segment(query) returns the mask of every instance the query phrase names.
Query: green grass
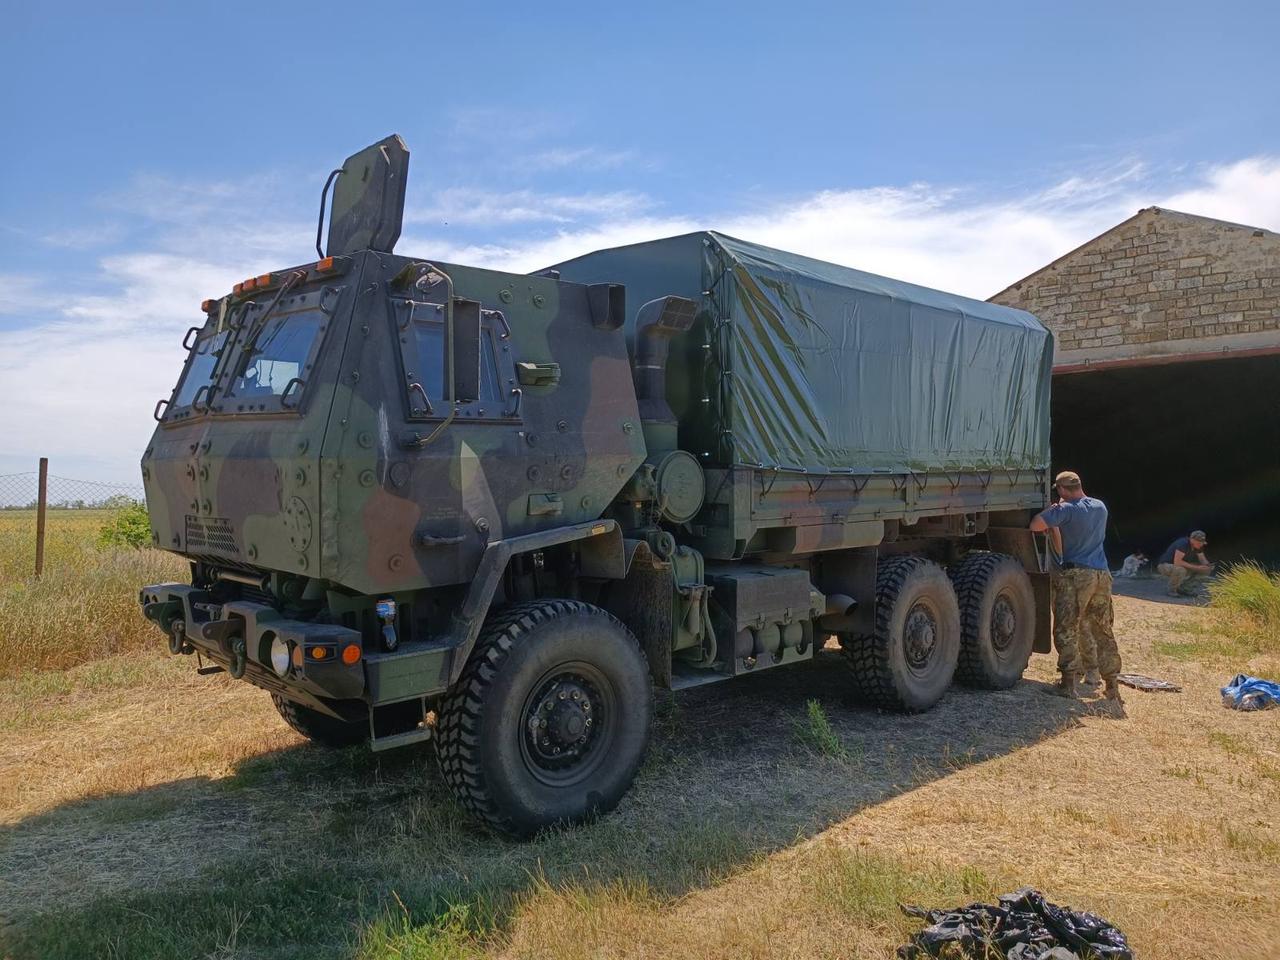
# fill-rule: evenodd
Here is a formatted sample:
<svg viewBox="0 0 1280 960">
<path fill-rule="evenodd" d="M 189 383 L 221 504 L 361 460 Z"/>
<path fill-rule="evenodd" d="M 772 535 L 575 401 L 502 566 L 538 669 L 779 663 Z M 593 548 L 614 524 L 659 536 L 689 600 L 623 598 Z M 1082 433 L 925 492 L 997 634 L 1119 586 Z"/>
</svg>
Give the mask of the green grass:
<svg viewBox="0 0 1280 960">
<path fill-rule="evenodd" d="M 806 715 L 804 720 L 795 722 L 795 731 L 798 739 L 810 749 L 820 755 L 843 760 L 849 759 L 849 754 L 830 722 L 821 704 L 815 699 L 809 699 L 806 704 Z"/>
<path fill-rule="evenodd" d="M 864 927 L 887 926 L 895 931 L 895 938 L 904 940 L 923 925 L 919 921 L 903 917 L 899 904 L 912 904 L 930 907 L 951 906 L 983 899 L 992 903 L 999 892 L 997 883 L 974 867 L 954 868 L 931 864 L 914 864 L 910 867 L 900 861 L 875 854 L 837 849 L 824 852 L 824 868 L 813 872 L 817 898 L 828 907 Z"/>
<path fill-rule="evenodd" d="M 435 916 L 417 916 L 398 899 L 396 907 L 374 921 L 361 934 L 356 960 L 470 960 L 484 956 L 483 943 L 492 930 L 480 917 L 482 911 L 470 904 L 462 903 L 453 904 Z"/>
<path fill-rule="evenodd" d="M 1209 741 L 1220 747 L 1230 756 L 1239 756 L 1253 753 L 1253 748 L 1242 736 L 1221 731 L 1213 731 L 1208 734 Z"/>
<path fill-rule="evenodd" d="M 1178 660 L 1204 662 L 1229 661 L 1234 672 L 1242 671 L 1251 663 L 1249 670 L 1272 676 L 1280 676 L 1280 574 L 1270 573 L 1255 563 L 1245 562 L 1233 566 L 1209 584 L 1211 619 L 1207 622 L 1186 622 L 1179 625 L 1176 631 L 1187 639 L 1160 641 L 1153 645 L 1156 652 Z"/>
<path fill-rule="evenodd" d="M 1209 589 L 1212 606 L 1222 611 L 1244 616 L 1252 633 L 1267 634 L 1271 645 L 1275 648 L 1280 647 L 1280 574 L 1270 573 L 1255 563 L 1245 562 L 1232 567 L 1221 577 L 1210 583 Z"/>
<path fill-rule="evenodd" d="M 1236 824 L 1224 822 L 1220 825 L 1227 847 L 1245 859 L 1272 862 L 1280 860 L 1280 843 L 1266 836 Z"/>
</svg>

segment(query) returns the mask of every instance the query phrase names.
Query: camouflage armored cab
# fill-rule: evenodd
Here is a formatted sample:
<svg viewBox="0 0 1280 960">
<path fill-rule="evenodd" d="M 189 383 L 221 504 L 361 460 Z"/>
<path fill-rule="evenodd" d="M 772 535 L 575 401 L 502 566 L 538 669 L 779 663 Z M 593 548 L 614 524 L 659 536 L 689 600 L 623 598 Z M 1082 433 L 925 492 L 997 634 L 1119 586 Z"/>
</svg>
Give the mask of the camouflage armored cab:
<svg viewBox="0 0 1280 960">
<path fill-rule="evenodd" d="M 590 255 L 529 276 L 397 255 L 409 153 L 394 135 L 352 156 L 335 172 L 328 241 L 314 261 L 261 274 L 202 304 L 204 319 L 186 334 L 187 359 L 141 463 L 155 543 L 190 560 L 190 583 L 144 586 L 139 599 L 175 654 L 197 654 L 202 671 L 225 671 L 267 691 L 290 726 L 326 747 L 367 743 L 379 750 L 434 738 L 443 776 L 465 806 L 497 829 L 518 835 L 613 808 L 630 785 L 648 742 L 653 685 L 678 688 L 810 660 L 830 635 L 839 639 L 850 685 L 872 704 L 911 712 L 930 708 L 954 680 L 995 689 L 1017 683 L 1034 646 L 1047 650 L 1047 578 L 1026 522 L 1045 503 L 1051 338 L 1029 313 L 956 297 L 704 232 Z"/>
</svg>

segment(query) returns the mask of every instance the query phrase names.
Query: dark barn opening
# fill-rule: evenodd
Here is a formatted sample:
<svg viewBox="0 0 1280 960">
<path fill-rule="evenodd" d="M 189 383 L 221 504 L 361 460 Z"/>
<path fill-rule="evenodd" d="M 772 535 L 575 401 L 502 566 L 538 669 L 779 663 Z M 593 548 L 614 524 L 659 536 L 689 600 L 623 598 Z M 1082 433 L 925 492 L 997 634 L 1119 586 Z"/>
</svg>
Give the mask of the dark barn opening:
<svg viewBox="0 0 1280 960">
<path fill-rule="evenodd" d="M 1199 527 L 1209 535 L 1208 555 L 1215 562 L 1251 558 L 1270 565 L 1280 564 L 1280 355 L 1200 360 L 1057 374 L 1053 380 L 1051 436 L 1054 470 L 1073 469 L 1081 473 L 1087 492 L 1108 502 L 1111 521 L 1107 547 L 1113 567 L 1137 548 L 1155 559 L 1173 539 Z"/>
</svg>

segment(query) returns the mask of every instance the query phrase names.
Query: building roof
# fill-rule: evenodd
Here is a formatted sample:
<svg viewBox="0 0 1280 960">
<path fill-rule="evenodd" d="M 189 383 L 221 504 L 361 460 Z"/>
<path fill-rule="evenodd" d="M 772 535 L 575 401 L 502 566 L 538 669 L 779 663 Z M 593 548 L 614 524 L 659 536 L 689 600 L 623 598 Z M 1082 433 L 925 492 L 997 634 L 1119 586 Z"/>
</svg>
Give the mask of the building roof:
<svg viewBox="0 0 1280 960">
<path fill-rule="evenodd" d="M 1092 246 L 1097 242 L 1145 216 L 1158 216 L 1214 224 L 1231 228 L 1250 231 L 1256 236 L 1280 236 L 1273 231 L 1258 227 L 1155 206 L 1139 209 L 1137 213 L 1062 255 L 989 297 L 993 302 L 1010 290 L 1018 288 L 1023 284 Z"/>
</svg>

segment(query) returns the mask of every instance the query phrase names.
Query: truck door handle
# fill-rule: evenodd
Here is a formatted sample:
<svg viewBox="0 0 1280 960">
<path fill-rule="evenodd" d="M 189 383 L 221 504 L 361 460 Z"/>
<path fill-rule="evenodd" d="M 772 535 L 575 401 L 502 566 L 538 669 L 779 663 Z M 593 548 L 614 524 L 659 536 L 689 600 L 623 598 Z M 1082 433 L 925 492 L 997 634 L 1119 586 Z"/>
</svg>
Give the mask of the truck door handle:
<svg viewBox="0 0 1280 960">
<path fill-rule="evenodd" d="M 529 494 L 527 512 L 530 517 L 547 516 L 558 516 L 562 514 L 564 506 L 562 497 L 558 494 Z"/>
</svg>

